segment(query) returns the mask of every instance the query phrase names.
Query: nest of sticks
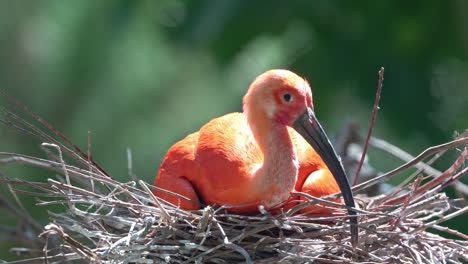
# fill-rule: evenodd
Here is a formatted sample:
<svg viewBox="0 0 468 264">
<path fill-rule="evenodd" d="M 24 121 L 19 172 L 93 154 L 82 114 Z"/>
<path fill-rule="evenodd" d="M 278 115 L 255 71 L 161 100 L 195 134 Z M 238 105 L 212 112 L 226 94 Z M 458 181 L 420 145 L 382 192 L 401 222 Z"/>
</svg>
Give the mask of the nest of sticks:
<svg viewBox="0 0 468 264">
<path fill-rule="evenodd" d="M 468 156 L 468 136 L 461 136 L 448 143 L 429 148 L 416 157 L 409 156 L 401 150 L 381 140 L 371 138 L 370 145 L 390 152 L 407 162 L 400 167 L 384 174 L 370 173 L 371 178 L 353 187 L 358 208 L 360 233 L 358 246 L 354 249 L 351 245 L 346 207 L 329 202 L 337 196 L 315 198 L 303 193 L 297 193 L 310 198 L 309 202 L 297 205 L 288 210 L 272 213 L 260 207 L 258 215 L 243 215 L 228 213 L 225 207 L 206 207 L 197 211 L 184 211 L 160 201 L 152 195 L 151 188 L 157 188 L 135 178 L 129 157 L 130 182 L 119 182 L 106 173 L 88 154 L 83 152 L 62 135 L 28 109 L 21 106 L 50 130 L 45 132 L 11 112 L 4 110 L 7 119 L 1 121 L 19 131 L 40 138 L 47 153 L 46 159 L 17 154 L 0 152 L 0 165 L 19 163 L 48 169 L 55 174 L 45 182 L 33 182 L 2 176 L 0 180 L 2 187 L 14 197 L 15 204 L 1 195 L 0 205 L 18 217 L 18 226 L 10 231 L 12 236 L 24 238 L 29 247 L 9 249 L 25 257 L 21 260 L 6 263 L 45 263 L 75 261 L 87 263 L 375 263 L 461 263 L 468 260 L 468 235 L 443 226 L 443 222 L 466 213 L 468 209 L 465 199 L 468 192 L 459 179 L 468 173 L 464 163 Z M 62 205 L 66 210 L 59 212 L 48 211 L 51 222 L 44 226 L 38 223 L 30 216 L 21 203 L 18 194 L 36 196 L 38 206 Z M 367 192 L 390 178 L 412 168 L 417 169 L 405 182 L 380 194 Z M 351 150 L 356 138 L 347 133 L 345 138 L 337 143 L 347 169 L 355 167 L 356 161 Z M 303 206 L 320 203 L 324 206 L 332 204 L 340 206 L 332 216 L 303 215 L 298 212 Z M 443 172 L 437 171 L 429 165 L 449 149 L 458 154 L 453 164 Z M 451 199 L 442 192 L 447 185 L 453 185 L 461 198 Z M 363 172 L 370 168 L 366 163 Z M 429 157 L 434 157 L 424 164 Z"/>
</svg>

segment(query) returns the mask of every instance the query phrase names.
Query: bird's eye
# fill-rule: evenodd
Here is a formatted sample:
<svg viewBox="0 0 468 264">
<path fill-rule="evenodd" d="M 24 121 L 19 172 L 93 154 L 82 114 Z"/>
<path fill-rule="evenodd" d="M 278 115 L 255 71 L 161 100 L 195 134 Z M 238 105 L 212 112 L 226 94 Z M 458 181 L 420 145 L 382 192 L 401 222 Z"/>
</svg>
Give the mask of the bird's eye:
<svg viewBox="0 0 468 264">
<path fill-rule="evenodd" d="M 289 102 L 293 101 L 292 100 L 292 95 L 288 93 L 285 93 L 283 96 L 284 101 Z"/>
</svg>

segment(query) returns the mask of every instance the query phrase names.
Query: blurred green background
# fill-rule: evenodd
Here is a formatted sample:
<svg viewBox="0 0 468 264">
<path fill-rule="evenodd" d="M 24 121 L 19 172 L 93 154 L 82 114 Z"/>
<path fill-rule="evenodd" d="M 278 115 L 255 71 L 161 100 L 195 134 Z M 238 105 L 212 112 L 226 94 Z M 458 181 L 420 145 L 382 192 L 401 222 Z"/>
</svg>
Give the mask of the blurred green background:
<svg viewBox="0 0 468 264">
<path fill-rule="evenodd" d="M 384 87 L 374 135 L 396 144 L 414 155 L 428 147 L 450 140 L 455 132 L 468 128 L 468 2 L 462 0 L 386 1 L 234 1 L 230 0 L 102 1 L 89 0 L 71 1 L 52 0 L 34 1 L 2 0 L 0 4 L 0 88 L 21 101 L 84 149 L 87 144 L 87 132 L 91 131 L 93 156 L 108 172 L 121 181 L 128 181 L 126 149 L 132 148 L 135 172 L 141 178 L 151 183 L 165 152 L 171 145 L 209 120 L 225 113 L 241 110 L 241 99 L 253 78 L 270 68 L 288 68 L 307 78 L 314 90 L 316 113 L 330 134 L 335 134 L 347 120 L 355 120 L 366 131 L 377 84 L 377 71 L 382 66 L 386 68 Z M 37 141 L 3 126 L 0 130 L 0 150 L 44 157 Z M 0 168 L 1 174 L 40 182 L 53 174 L 41 169 L 13 165 Z M 402 162 L 371 149 L 370 156 L 372 164 L 381 171 L 388 171 Z M 34 207 L 34 199 L 22 195 L 21 200 L 42 223 L 47 223 L 45 208 Z M 0 258 L 6 257 L 8 247 L 21 245 L 15 242 L 0 241 Z M 467 234 L 466 215 L 450 223 Z M 455 155 L 449 156 L 436 164 L 437 169 L 444 170 Z M 3 212 L 1 223 L 14 224 L 15 219 Z M 14 111 L 20 111 L 1 97 L 0 105 Z"/>
</svg>

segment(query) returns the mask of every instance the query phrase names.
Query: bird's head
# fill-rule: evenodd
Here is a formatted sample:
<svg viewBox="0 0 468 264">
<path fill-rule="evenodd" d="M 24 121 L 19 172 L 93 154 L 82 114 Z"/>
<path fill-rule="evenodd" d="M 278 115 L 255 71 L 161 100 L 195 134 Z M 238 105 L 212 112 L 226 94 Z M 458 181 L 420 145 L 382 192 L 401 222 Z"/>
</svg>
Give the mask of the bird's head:
<svg viewBox="0 0 468 264">
<path fill-rule="evenodd" d="M 316 117 L 313 109 L 312 96 L 310 86 L 306 80 L 291 72 L 286 70 L 271 70 L 262 74 L 255 79 L 244 98 L 244 111 L 251 126 L 254 126 L 260 123 L 259 119 L 263 119 L 267 123 L 276 122 L 294 128 L 315 150 L 320 156 L 331 172 L 340 188 L 346 205 L 349 207 L 355 207 L 353 195 L 344 169 L 328 137 Z M 358 232 L 356 212 L 348 209 L 349 215 L 355 215 L 351 219 L 352 225 L 351 229 L 353 246 L 357 244 L 357 236 Z"/>
<path fill-rule="evenodd" d="M 248 112 L 255 109 L 257 115 L 260 114 L 266 115 L 270 119 L 285 125 L 291 126 L 298 117 L 308 108 L 313 109 L 311 89 L 307 81 L 291 71 L 285 70 L 271 70 L 262 74 L 255 79 L 244 98 L 244 112 Z"/>
</svg>

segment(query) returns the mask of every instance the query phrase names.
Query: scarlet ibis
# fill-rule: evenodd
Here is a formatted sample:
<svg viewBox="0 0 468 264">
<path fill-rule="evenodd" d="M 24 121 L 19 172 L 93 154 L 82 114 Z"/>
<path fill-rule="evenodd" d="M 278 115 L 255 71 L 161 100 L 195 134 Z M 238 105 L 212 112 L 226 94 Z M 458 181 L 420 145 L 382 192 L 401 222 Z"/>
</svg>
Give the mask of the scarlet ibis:
<svg viewBox="0 0 468 264">
<path fill-rule="evenodd" d="M 344 170 L 329 140 L 316 117 L 313 108 L 311 88 L 306 80 L 287 70 L 270 70 L 257 77 L 250 86 L 243 100 L 243 113 L 231 113 L 210 121 L 199 130 L 173 145 L 168 151 L 156 176 L 155 186 L 181 195 L 198 202 L 211 205 L 231 205 L 230 211 L 244 213 L 257 212 L 259 205 L 270 208 L 288 199 L 293 191 L 302 191 L 318 197 L 339 192 L 341 190 L 345 203 L 349 207 L 355 207 L 353 195 Z M 199 209 L 200 205 L 166 192 L 154 190 L 154 195 L 186 210 Z M 357 219 L 354 211 L 348 209 L 352 224 L 351 232 L 353 245 L 357 243 Z"/>
</svg>

